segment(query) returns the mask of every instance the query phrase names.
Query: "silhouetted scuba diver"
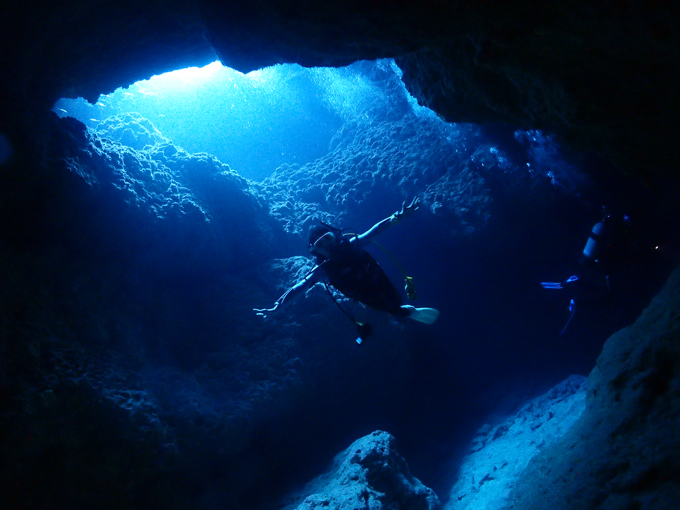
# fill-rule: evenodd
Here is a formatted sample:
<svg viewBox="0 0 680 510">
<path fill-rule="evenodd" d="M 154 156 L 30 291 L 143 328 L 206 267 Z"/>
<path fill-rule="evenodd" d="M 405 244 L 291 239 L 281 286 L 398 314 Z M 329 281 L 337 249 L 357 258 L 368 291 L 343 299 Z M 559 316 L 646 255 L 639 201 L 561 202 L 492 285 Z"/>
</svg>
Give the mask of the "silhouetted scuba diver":
<svg viewBox="0 0 680 510">
<path fill-rule="evenodd" d="M 323 224 L 312 227 L 309 232 L 309 251 L 315 256 L 316 265 L 306 276 L 283 294 L 271 309 L 254 309 L 260 315 L 275 311 L 316 283 L 323 282 L 330 295 L 329 284 L 349 298 L 358 301 L 372 308 L 400 317 L 405 317 L 431 325 L 438 318 L 439 312 L 432 308 L 418 308 L 403 304 L 401 295 L 377 262 L 364 248 L 389 227 L 419 209 L 420 200 L 417 196 L 407 207 L 404 202 L 401 210 L 376 224 L 363 234 L 343 234 L 342 230 Z M 358 322 L 333 298 L 338 307 L 356 324 L 358 333 L 357 343 L 360 343 L 373 332 L 370 324 Z M 407 296 L 411 299 L 415 299 L 415 291 L 411 278 L 405 276 Z"/>
<path fill-rule="evenodd" d="M 570 315 L 560 335 L 565 332 L 576 311 L 576 299 L 581 302 L 603 297 L 611 293 L 610 272 L 617 258 L 621 258 L 622 254 L 616 255 L 616 250 L 623 252 L 627 251 L 625 244 L 629 243 L 630 218 L 626 215 L 614 216 L 605 211 L 603 219 L 595 224 L 592 228 L 580 257 L 580 266 L 579 273 L 571 276 L 563 282 L 540 282 L 544 289 L 570 289 L 572 296 L 569 306 Z"/>
</svg>

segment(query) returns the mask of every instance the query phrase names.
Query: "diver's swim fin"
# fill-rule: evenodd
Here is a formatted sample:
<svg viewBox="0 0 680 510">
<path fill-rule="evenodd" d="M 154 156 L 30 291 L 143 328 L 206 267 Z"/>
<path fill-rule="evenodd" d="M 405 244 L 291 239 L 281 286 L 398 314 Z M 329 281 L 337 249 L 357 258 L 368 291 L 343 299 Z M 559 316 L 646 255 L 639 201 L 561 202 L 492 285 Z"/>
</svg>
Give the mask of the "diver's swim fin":
<svg viewBox="0 0 680 510">
<path fill-rule="evenodd" d="M 435 309 L 431 308 L 416 308 L 410 305 L 406 305 L 401 307 L 410 311 L 409 318 L 426 324 L 430 324 L 434 323 L 437 319 L 439 315 L 439 311 Z"/>
<path fill-rule="evenodd" d="M 560 336 L 564 334 L 571 321 L 574 316 L 576 309 L 576 304 L 574 299 L 571 299 L 569 308 L 570 314 L 569 318 L 564 327 L 560 333 Z"/>
</svg>

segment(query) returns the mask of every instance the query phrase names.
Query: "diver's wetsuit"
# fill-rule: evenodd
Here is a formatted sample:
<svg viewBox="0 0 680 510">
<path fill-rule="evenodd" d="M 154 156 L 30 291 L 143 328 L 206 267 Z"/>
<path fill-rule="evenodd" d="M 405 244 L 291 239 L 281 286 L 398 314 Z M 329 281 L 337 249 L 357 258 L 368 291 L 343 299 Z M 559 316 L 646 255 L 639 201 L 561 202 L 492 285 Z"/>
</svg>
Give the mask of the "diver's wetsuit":
<svg viewBox="0 0 680 510">
<path fill-rule="evenodd" d="M 390 313 L 397 316 L 406 317 L 411 313 L 407 310 L 400 307 L 403 303 L 401 295 L 383 270 L 372 256 L 364 250 L 357 251 L 348 240 L 343 240 L 330 259 L 320 261 L 320 265 L 326 274 L 330 284 L 348 298 L 357 300 L 372 308 Z"/>
</svg>

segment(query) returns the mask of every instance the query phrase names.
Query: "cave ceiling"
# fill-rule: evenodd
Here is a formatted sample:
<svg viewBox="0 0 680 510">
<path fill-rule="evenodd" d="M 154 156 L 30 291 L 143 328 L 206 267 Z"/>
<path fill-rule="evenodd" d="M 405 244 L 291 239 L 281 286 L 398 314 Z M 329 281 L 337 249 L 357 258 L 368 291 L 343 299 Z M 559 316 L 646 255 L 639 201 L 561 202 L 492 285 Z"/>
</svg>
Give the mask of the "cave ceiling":
<svg viewBox="0 0 680 510">
<path fill-rule="evenodd" d="M 540 128 L 556 134 L 573 147 L 600 154 L 626 172 L 632 171 L 650 179 L 677 170 L 680 73 L 678 17 L 676 2 L 614 1 L 529 2 L 525 1 L 342 0 L 336 2 L 265 0 L 228 2 L 204 0 L 109 1 L 56 1 L 49 3 L 25 1 L 6 7 L 2 20 L 2 131 L 12 137 L 27 137 L 28 125 L 62 97 L 83 97 L 94 102 L 99 95 L 159 73 L 220 59 L 224 64 L 244 72 L 279 63 L 298 63 L 304 66 L 343 66 L 360 59 L 395 58 L 404 73 L 404 82 L 415 97 L 448 121 L 507 122 L 526 128 Z"/>
</svg>

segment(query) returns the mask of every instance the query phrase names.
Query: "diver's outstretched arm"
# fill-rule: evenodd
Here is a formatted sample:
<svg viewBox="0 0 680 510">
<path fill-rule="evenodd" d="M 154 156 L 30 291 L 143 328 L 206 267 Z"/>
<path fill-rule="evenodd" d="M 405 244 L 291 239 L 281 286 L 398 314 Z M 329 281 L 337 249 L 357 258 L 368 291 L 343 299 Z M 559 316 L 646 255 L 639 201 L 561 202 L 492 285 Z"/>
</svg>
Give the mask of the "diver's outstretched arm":
<svg viewBox="0 0 680 510">
<path fill-rule="evenodd" d="M 403 218 L 412 214 L 419 208 L 421 200 L 417 195 L 408 206 L 403 202 L 401 211 L 396 212 L 389 217 L 376 224 L 370 229 L 364 233 L 351 240 L 354 242 L 358 242 L 360 247 L 367 245 L 383 232 L 390 226 L 399 222 Z"/>
<path fill-rule="evenodd" d="M 292 287 L 287 290 L 279 299 L 277 299 L 273 307 L 268 309 L 253 309 L 257 315 L 265 316 L 265 314 L 274 312 L 281 308 L 284 304 L 293 300 L 317 281 L 318 276 L 316 271 L 321 267 L 317 265 L 301 280 Z"/>
</svg>

